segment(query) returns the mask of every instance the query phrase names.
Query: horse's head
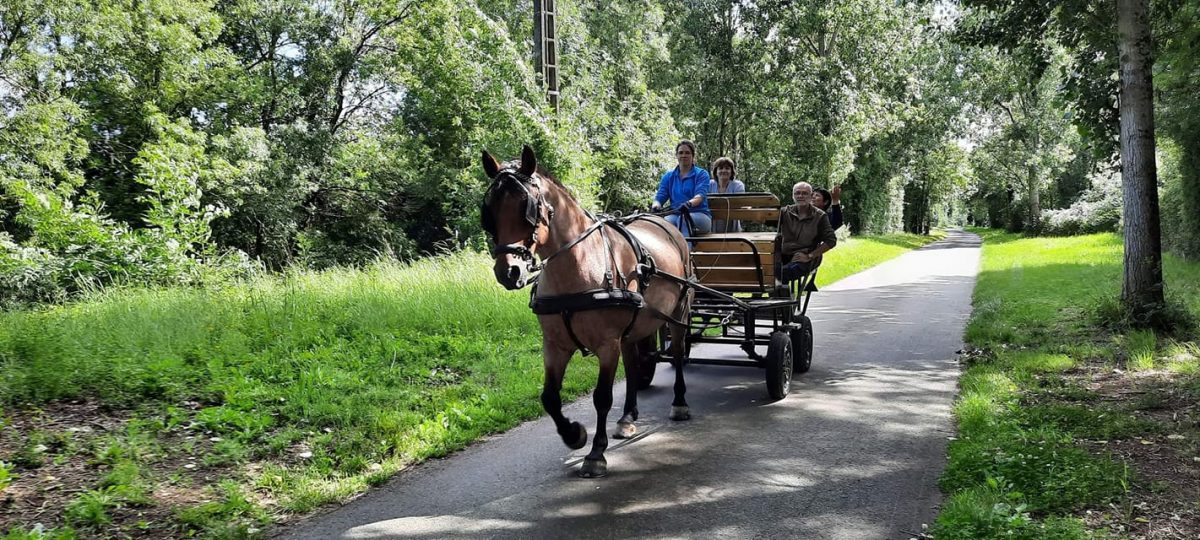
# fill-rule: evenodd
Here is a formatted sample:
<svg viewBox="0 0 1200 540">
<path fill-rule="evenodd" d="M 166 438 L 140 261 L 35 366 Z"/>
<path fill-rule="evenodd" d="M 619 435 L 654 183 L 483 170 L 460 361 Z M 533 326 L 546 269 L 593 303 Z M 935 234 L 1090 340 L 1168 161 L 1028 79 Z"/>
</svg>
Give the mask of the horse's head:
<svg viewBox="0 0 1200 540">
<path fill-rule="evenodd" d="M 536 171 L 537 159 L 532 149 L 526 144 L 519 162 L 502 164 L 487 152 L 483 152 L 483 168 L 492 181 L 481 207 L 482 226 L 493 242 L 494 272 L 498 282 L 510 290 L 520 289 L 530 282 L 535 263 L 534 254 L 549 238 L 549 224 L 554 212 L 546 198 L 547 180 L 540 177 Z"/>
</svg>

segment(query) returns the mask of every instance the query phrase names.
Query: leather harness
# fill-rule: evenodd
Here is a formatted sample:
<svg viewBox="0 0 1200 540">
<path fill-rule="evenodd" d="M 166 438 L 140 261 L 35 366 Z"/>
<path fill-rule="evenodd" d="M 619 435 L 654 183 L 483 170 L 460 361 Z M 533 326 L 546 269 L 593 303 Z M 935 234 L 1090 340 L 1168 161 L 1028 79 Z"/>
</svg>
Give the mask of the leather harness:
<svg viewBox="0 0 1200 540">
<path fill-rule="evenodd" d="M 573 329 L 572 318 L 576 312 L 612 308 L 629 308 L 634 314 L 622 334 L 623 339 L 628 336 L 643 309 L 650 309 L 657 316 L 678 324 L 688 325 L 652 307 L 647 307 L 643 293 L 628 289 L 629 281 L 619 270 L 614 274 L 616 260 L 609 229 L 623 238 L 633 251 L 636 262 L 634 270 L 641 291 L 646 291 L 651 276 L 659 276 L 686 287 L 695 282 L 695 277 L 689 274 L 686 279 L 658 270 L 654 260 L 628 226 L 637 221 L 644 220 L 667 231 L 660 223 L 650 220 L 646 214 L 637 214 L 622 218 L 603 215 L 598 217 L 584 209 L 585 214 L 595 222 L 577 237 L 537 264 L 531 265 L 534 271 L 542 270 L 555 257 L 570 250 L 598 230 L 604 242 L 607 261 L 602 288 L 553 296 L 537 296 L 537 277 L 532 280 L 529 308 L 537 315 L 560 314 L 571 339 L 584 355 L 593 354 L 580 341 Z M 534 227 L 533 237 L 536 241 L 537 224 L 541 221 L 541 205 L 549 207 L 548 225 L 554 214 L 541 189 L 536 197 L 528 187 L 539 187 L 536 180 L 509 167 L 498 172 L 481 209 L 484 227 L 495 239 L 494 224 L 486 205 L 491 192 L 507 180 L 515 181 L 526 197 L 525 218 Z M 532 262 L 534 254 L 525 246 L 518 243 L 494 247 L 493 255 L 512 253 Z M 680 306 L 686 299 L 686 294 L 680 294 Z M 684 267 L 690 269 L 685 258 Z"/>
</svg>

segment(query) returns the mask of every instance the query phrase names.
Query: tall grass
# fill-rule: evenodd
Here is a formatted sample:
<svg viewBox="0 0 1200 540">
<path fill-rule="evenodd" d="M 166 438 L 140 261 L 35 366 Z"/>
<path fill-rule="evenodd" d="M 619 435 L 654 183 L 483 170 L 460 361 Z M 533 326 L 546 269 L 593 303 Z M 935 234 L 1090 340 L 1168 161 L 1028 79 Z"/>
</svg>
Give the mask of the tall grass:
<svg viewBox="0 0 1200 540">
<path fill-rule="evenodd" d="M 484 434 L 499 431 L 540 413 L 541 361 L 539 328 L 526 307 L 527 295 L 503 291 L 489 276 L 490 260 L 481 255 L 461 254 L 404 265 L 382 265 L 366 270 L 302 273 L 214 290 L 140 290 L 115 292 L 56 309 L 0 315 L 0 401 L 6 408 L 67 398 L 91 399 L 145 418 L 162 418 L 163 433 L 186 426 L 225 437 L 231 460 L 294 461 L 299 448 L 311 448 L 312 456 L 265 485 L 290 509 L 301 510 L 360 491 L 372 476 L 386 475 L 414 460 L 449 452 Z M 585 366 L 570 370 L 564 393 L 575 396 L 587 390 L 595 372 Z"/>
</svg>

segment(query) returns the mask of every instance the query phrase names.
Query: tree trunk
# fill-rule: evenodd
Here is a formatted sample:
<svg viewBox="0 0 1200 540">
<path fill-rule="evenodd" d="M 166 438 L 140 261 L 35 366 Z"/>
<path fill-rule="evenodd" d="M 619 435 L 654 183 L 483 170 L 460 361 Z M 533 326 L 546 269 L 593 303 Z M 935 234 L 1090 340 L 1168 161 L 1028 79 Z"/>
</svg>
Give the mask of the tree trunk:
<svg viewBox="0 0 1200 540">
<path fill-rule="evenodd" d="M 1164 304 L 1159 206 L 1157 188 L 1152 90 L 1152 46 L 1149 16 L 1149 0 L 1117 0 L 1120 57 L 1120 88 L 1119 99 L 1121 160 L 1123 183 L 1124 223 L 1124 275 L 1121 300 L 1132 320 L 1144 325 Z"/>
<path fill-rule="evenodd" d="M 1029 166 L 1027 171 L 1028 177 L 1027 181 L 1028 197 L 1028 215 L 1025 227 L 1026 230 L 1034 234 L 1041 234 L 1041 215 L 1040 190 L 1040 172 L 1036 166 Z"/>
</svg>

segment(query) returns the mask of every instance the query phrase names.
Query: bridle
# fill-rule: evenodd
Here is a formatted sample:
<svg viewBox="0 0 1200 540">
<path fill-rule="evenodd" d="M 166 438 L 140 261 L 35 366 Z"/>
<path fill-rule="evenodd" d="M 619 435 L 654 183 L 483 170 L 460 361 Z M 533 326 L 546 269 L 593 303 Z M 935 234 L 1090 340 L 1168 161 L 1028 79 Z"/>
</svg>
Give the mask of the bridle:
<svg viewBox="0 0 1200 540">
<path fill-rule="evenodd" d="M 539 225 L 544 221 L 548 228 L 555 214 L 554 208 L 547 200 L 539 178 L 521 173 L 517 168 L 507 167 L 497 172 L 481 206 L 481 224 L 493 242 L 492 256 L 497 257 L 507 254 L 513 254 L 525 261 L 530 272 L 538 271 L 541 265 L 534 264 L 534 253 L 537 243 Z M 532 227 L 529 241 L 500 245 L 497 242 L 496 224 L 488 205 L 494 195 L 510 185 L 518 188 L 524 195 L 524 219 Z"/>
</svg>

